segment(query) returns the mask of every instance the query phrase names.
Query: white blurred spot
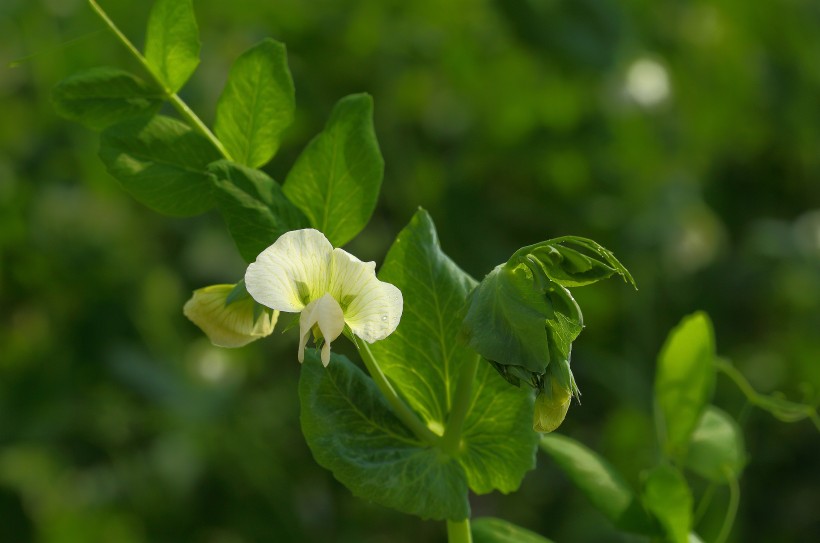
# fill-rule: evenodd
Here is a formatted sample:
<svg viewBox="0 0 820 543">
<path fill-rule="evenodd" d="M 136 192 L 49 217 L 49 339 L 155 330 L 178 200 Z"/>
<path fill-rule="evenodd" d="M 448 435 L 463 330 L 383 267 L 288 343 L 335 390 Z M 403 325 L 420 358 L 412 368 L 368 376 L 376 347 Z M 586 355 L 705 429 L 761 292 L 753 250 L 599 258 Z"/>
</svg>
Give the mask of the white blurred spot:
<svg viewBox="0 0 820 543">
<path fill-rule="evenodd" d="M 199 376 L 204 380 L 213 383 L 221 382 L 226 376 L 229 371 L 229 365 L 223 353 L 215 349 L 204 351 L 197 361 L 196 370 Z"/>
<path fill-rule="evenodd" d="M 667 71 L 659 62 L 646 58 L 640 58 L 633 62 L 629 67 L 626 74 L 625 91 L 629 97 L 642 106 L 650 107 L 658 104 L 665 100 L 670 94 L 670 86 Z"/>
</svg>

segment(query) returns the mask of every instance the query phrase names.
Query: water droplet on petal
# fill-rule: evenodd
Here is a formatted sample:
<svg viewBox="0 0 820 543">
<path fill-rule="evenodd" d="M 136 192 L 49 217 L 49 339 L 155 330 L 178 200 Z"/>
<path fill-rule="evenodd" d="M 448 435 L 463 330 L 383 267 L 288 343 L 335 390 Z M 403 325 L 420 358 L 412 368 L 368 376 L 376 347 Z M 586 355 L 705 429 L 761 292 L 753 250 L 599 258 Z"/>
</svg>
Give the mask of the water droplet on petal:
<svg viewBox="0 0 820 543">
<path fill-rule="evenodd" d="M 383 322 L 387 322 L 388 321 L 388 317 L 385 315 L 384 314 L 381 318 L 381 319 Z"/>
</svg>

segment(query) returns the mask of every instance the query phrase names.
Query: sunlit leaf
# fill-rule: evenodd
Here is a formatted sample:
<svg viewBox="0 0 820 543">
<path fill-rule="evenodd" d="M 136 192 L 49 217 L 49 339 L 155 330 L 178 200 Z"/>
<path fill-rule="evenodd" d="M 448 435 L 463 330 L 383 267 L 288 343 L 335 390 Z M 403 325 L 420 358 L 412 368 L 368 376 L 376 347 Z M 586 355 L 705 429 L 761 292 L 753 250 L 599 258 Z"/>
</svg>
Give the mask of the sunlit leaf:
<svg viewBox="0 0 820 543">
<path fill-rule="evenodd" d="M 664 452 L 670 457 L 681 458 L 685 455 L 690 436 L 695 428 L 712 394 L 715 377 L 715 350 L 712 326 L 708 316 L 704 313 L 698 312 L 683 319 L 679 325 L 671 331 L 659 354 L 655 384 L 656 416 Z"/>
<path fill-rule="evenodd" d="M 294 86 L 288 66 L 285 45 L 270 39 L 266 39 L 241 55 L 235 62 L 230 72 L 226 86 L 217 104 L 214 131 L 235 162 L 255 168 L 268 162 L 276 152 L 279 146 L 281 133 L 293 122 L 295 103 Z"/>
<path fill-rule="evenodd" d="M 691 437 L 686 459 L 686 467 L 715 483 L 726 483 L 730 479 L 738 479 L 744 467 L 746 458 L 742 433 L 734 420 L 723 411 L 713 406 L 709 406 L 704 412 Z"/>
<path fill-rule="evenodd" d="M 210 142 L 187 125 L 169 117 L 156 116 L 149 119 L 137 119 L 114 125 L 105 130 L 101 136 L 100 156 L 110 174 L 118 180 L 126 190 L 139 201 L 158 212 L 178 216 L 191 216 L 205 211 L 213 205 L 213 184 L 206 172 L 207 165 L 221 157 Z"/>
<path fill-rule="evenodd" d="M 286 178 L 283 189 L 288 198 L 301 209 L 310 220 L 312 226 L 322 231 L 335 247 L 342 246 L 358 234 L 368 222 L 375 207 L 382 181 L 384 164 L 373 127 L 373 100 L 368 94 L 358 94 L 345 97 L 336 104 L 324 130 L 314 138 L 300 156 Z"/>
<path fill-rule="evenodd" d="M 121 69 L 106 67 L 97 67 L 74 74 L 57 85 L 52 93 L 52 97 L 56 110 L 64 117 L 81 123 L 94 130 L 101 130 L 110 125 L 132 118 L 154 113 L 162 106 L 163 93 L 149 86 L 135 75 Z"/>
<path fill-rule="evenodd" d="M 663 527 L 669 540 L 673 543 L 688 543 L 692 520 L 692 495 L 684 477 L 677 469 L 668 465 L 661 465 L 650 471 L 645 478 L 642 497 L 645 506 L 659 521 Z"/>
<path fill-rule="evenodd" d="M 530 531 L 502 519 L 490 517 L 481 517 L 472 521 L 471 528 L 474 543 L 551 543 L 550 540 Z"/>
<path fill-rule="evenodd" d="M 330 471 L 358 497 L 423 518 L 461 520 L 468 516 L 467 485 L 461 468 L 455 460 L 443 454 L 436 448 L 424 445 L 396 418 L 370 378 L 343 356 L 332 352 L 329 367 L 323 368 L 317 350 L 308 348 L 300 379 L 301 421 L 303 433 L 317 462 Z"/>
<path fill-rule="evenodd" d="M 372 351 L 387 375 L 431 429 L 440 433 L 447 422 L 460 369 L 477 356 L 459 338 L 461 317 L 466 299 L 475 282 L 442 252 L 432 219 L 421 209 L 395 240 L 378 277 L 401 288 L 404 298 L 404 311 L 398 329 L 386 339 L 373 344 Z M 512 388 L 496 375 L 488 364 L 481 362 L 473 386 L 473 398 L 467 417 L 457 458 L 466 473 L 470 488 L 477 493 L 485 493 L 495 489 L 505 492 L 516 490 L 526 472 L 534 467 L 537 434 L 531 430 L 532 396 L 530 392 Z"/>
<path fill-rule="evenodd" d="M 261 171 L 238 165 L 226 160 L 220 160 L 209 165 L 208 170 L 212 176 L 216 190 L 216 199 L 217 205 L 241 254 L 246 261 L 251 262 L 255 260 L 259 253 L 273 243 L 279 236 L 288 231 L 309 227 L 307 219 L 284 195 L 279 184 Z"/>
<path fill-rule="evenodd" d="M 197 25 L 193 8 L 192 0 L 156 0 L 150 13 L 146 34 L 145 57 L 153 72 L 162 82 L 168 91 L 173 93 L 179 90 L 194 72 L 199 63 L 200 44 Z"/>
</svg>

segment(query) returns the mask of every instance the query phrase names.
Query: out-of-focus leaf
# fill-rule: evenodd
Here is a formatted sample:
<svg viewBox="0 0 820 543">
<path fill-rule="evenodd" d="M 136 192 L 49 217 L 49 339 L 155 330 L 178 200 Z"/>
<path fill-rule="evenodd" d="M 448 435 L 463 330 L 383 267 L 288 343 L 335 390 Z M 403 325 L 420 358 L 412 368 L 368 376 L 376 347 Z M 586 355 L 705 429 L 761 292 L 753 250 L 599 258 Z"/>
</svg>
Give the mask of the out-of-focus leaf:
<svg viewBox="0 0 820 543">
<path fill-rule="evenodd" d="M 211 180 L 206 171 L 208 164 L 220 158 L 219 154 L 209 141 L 186 125 L 170 117 L 156 116 L 149 119 L 135 119 L 111 126 L 102 133 L 100 155 L 110 174 L 118 180 L 126 190 L 140 202 L 161 213 L 178 216 L 196 215 L 209 209 L 213 203 L 213 188 Z"/>
<path fill-rule="evenodd" d="M 246 261 L 251 262 L 266 248 L 285 232 L 308 227 L 307 218 L 284 195 L 279 184 L 263 172 L 233 163 L 226 160 L 220 160 L 209 165 L 208 170 L 212 176 L 216 189 L 216 202 L 240 253 Z"/>
<path fill-rule="evenodd" d="M 217 104 L 214 131 L 235 162 L 255 168 L 267 163 L 278 150 L 281 134 L 293 121 L 295 106 L 294 86 L 288 66 L 285 45 L 270 39 L 266 39 L 241 55 L 235 62 L 230 72 L 226 86 Z"/>
<path fill-rule="evenodd" d="M 146 34 L 145 57 L 153 72 L 161 81 L 169 92 L 174 93 L 180 89 L 194 72 L 199 63 L 200 44 L 197 25 L 193 8 L 192 0 L 156 0 L 150 12 Z"/>
<path fill-rule="evenodd" d="M 376 204 L 383 177 L 384 163 L 376 138 L 373 123 L 373 102 L 371 96 L 364 94 L 346 96 L 336 104 L 324 130 L 314 138 L 302 153 L 289 173 L 283 186 L 284 194 L 309 217 L 311 225 L 323 232 L 334 246 L 342 246 L 358 234 L 368 222 Z"/>
<path fill-rule="evenodd" d="M 419 210 L 393 243 L 378 277 L 401 288 L 404 298 L 404 311 L 398 329 L 384 340 L 374 343 L 371 349 L 385 373 L 433 431 L 441 433 L 448 419 L 460 371 L 476 354 L 459 340 L 461 316 L 467 296 L 476 282 L 442 252 L 432 220 L 425 210 Z M 532 394 L 509 387 L 495 375 L 489 365 L 481 363 L 478 368 L 472 389 L 473 398 L 463 429 L 461 443 L 456 458 L 465 471 L 470 488 L 480 495 L 494 490 L 509 492 L 517 489 L 525 473 L 534 467 L 538 435 L 531 430 Z"/>
<path fill-rule="evenodd" d="M 715 483 L 727 483 L 729 478 L 738 479 L 745 465 L 745 454 L 742 433 L 734 420 L 723 411 L 713 406 L 709 406 L 704 412 L 697 426 L 691 436 L 686 459 L 686 467 Z"/>
<path fill-rule="evenodd" d="M 669 540 L 673 543 L 688 543 L 692 520 L 692 495 L 684 477 L 677 469 L 669 465 L 661 465 L 650 471 L 645 478 L 642 497 L 644 505 L 659 521 L 664 529 Z"/>
<path fill-rule="evenodd" d="M 316 349 L 308 349 L 300 377 L 301 421 L 303 433 L 317 462 L 332 472 L 336 478 L 361 498 L 423 518 L 461 520 L 469 516 L 468 490 L 463 471 L 456 461 L 435 448 L 424 445 L 396 418 L 372 381 L 344 356 L 332 353 L 328 368 L 323 368 Z"/>
<path fill-rule="evenodd" d="M 74 74 L 61 82 L 54 88 L 52 97 L 56 110 L 63 116 L 71 120 L 79 122 L 94 130 L 101 130 L 112 124 L 143 115 L 149 115 L 156 112 L 162 104 L 163 96 L 162 92 L 152 88 L 136 76 L 126 71 L 109 67 L 97 67 Z"/>
<path fill-rule="evenodd" d="M 501 519 L 490 517 L 480 517 L 471 522 L 471 529 L 474 543 L 552 543 L 549 539 L 543 537 L 533 532 Z"/>
<path fill-rule="evenodd" d="M 603 513 L 615 526 L 623 530 L 648 535 L 658 535 L 658 528 L 655 522 L 646 512 L 632 490 L 620 474 L 604 459 L 582 444 L 568 437 L 557 434 L 549 434 L 541 437 L 540 445 L 542 450 L 548 454 L 599 511 Z"/>
<path fill-rule="evenodd" d="M 715 375 L 715 351 L 713 329 L 708 316 L 701 311 L 684 318 L 679 325 L 671 331 L 659 354 L 654 390 L 660 437 L 664 453 L 669 457 L 682 459 L 685 455 L 689 439 L 707 405 L 713 390 Z"/>
</svg>

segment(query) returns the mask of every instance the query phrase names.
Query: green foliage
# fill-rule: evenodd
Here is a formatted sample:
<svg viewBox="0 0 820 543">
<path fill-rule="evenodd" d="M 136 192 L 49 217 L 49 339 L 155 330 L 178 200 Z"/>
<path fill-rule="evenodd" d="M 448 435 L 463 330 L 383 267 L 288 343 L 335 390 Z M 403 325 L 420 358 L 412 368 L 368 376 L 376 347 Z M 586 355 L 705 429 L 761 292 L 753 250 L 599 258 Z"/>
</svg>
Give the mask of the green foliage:
<svg viewBox="0 0 820 543">
<path fill-rule="evenodd" d="M 373 127 L 373 100 L 368 94 L 358 94 L 345 97 L 336 104 L 324 130 L 314 138 L 300 156 L 287 176 L 283 189 L 286 196 L 304 212 L 313 226 L 323 232 L 334 246 L 342 246 L 358 234 L 368 222 L 375 207 L 382 181 L 384 164 Z"/>
<path fill-rule="evenodd" d="M 419 442 L 394 415 L 372 381 L 345 357 L 334 353 L 327 368 L 323 368 L 316 350 L 308 350 L 300 376 L 301 421 L 303 433 L 317 462 L 333 472 L 334 476 L 359 497 L 424 518 L 461 520 L 469 515 L 466 483 L 457 462 L 438 449 Z"/>
<path fill-rule="evenodd" d="M 551 543 L 550 540 L 543 537 L 535 533 L 501 519 L 490 517 L 483 517 L 475 519 L 472 523 L 472 534 L 474 543 Z"/>
<path fill-rule="evenodd" d="M 668 540 L 672 543 L 688 543 L 692 520 L 692 495 L 684 477 L 677 469 L 669 465 L 660 465 L 647 473 L 643 485 L 643 499 L 645 507 L 656 516 L 666 533 Z"/>
<path fill-rule="evenodd" d="M 308 227 L 308 221 L 301 212 L 285 197 L 279 184 L 261 171 L 236 164 L 226 160 L 221 160 L 208 165 L 208 171 L 212 177 L 216 190 L 216 202 L 241 255 L 246 261 L 251 262 L 282 234 L 288 231 Z"/>
<path fill-rule="evenodd" d="M 220 158 L 218 153 L 209 141 L 182 122 L 163 116 L 156 116 L 149 119 L 137 119 L 117 124 L 106 129 L 101 136 L 100 157 L 108 170 L 134 198 L 158 212 L 178 216 L 196 215 L 209 209 L 213 204 L 213 189 L 211 180 L 206 171 L 208 164 Z"/>
<path fill-rule="evenodd" d="M 121 69 L 109 67 L 98 67 L 75 73 L 64 80 L 53 89 L 52 97 L 56 110 L 65 118 L 81 123 L 94 130 L 101 130 L 112 124 L 135 117 L 156 113 L 162 104 L 163 94 L 150 86 L 134 75 Z"/>
<path fill-rule="evenodd" d="M 198 31 L 192 0 L 156 0 L 151 11 L 147 28 L 145 46 L 145 59 L 155 75 L 162 83 L 169 93 L 175 93 L 185 84 L 198 66 L 200 46 Z"/>
<path fill-rule="evenodd" d="M 724 484 L 728 483 L 730 479 L 739 479 L 746 462 L 746 457 L 742 434 L 736 422 L 725 412 L 713 406 L 708 406 L 704 412 L 697 426 L 691 435 L 685 463 L 687 468 L 715 483 Z"/>
<path fill-rule="evenodd" d="M 648 535 L 656 535 L 658 530 L 653 519 L 649 517 L 632 490 L 619 472 L 604 459 L 580 443 L 568 437 L 555 434 L 541 436 L 540 446 L 570 478 L 596 508 L 600 511 L 617 527 L 623 530 Z"/>
<path fill-rule="evenodd" d="M 659 354 L 655 382 L 656 414 L 663 450 L 671 458 L 682 459 L 685 455 L 688 442 L 709 401 L 713 390 L 715 377 L 715 352 L 714 337 L 711 322 L 705 313 L 696 313 L 683 319 L 679 325 L 671 331 Z"/>
<path fill-rule="evenodd" d="M 255 168 L 267 163 L 278 150 L 282 132 L 292 123 L 295 109 L 295 94 L 284 45 L 271 39 L 265 39 L 241 55 L 235 62 L 231 70 L 224 90 L 218 101 L 214 131 L 235 162 Z"/>
</svg>

